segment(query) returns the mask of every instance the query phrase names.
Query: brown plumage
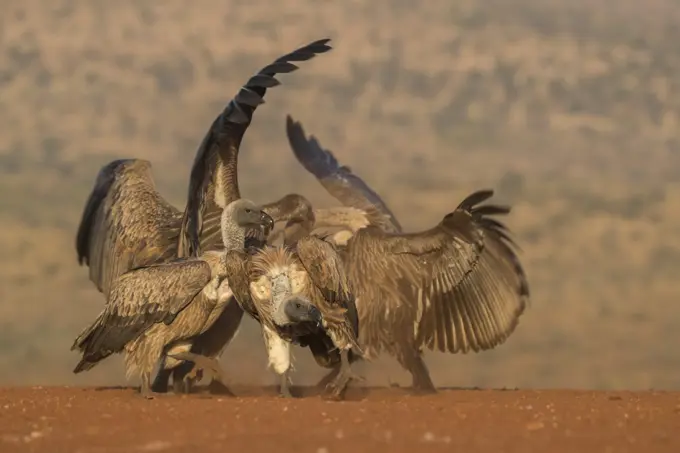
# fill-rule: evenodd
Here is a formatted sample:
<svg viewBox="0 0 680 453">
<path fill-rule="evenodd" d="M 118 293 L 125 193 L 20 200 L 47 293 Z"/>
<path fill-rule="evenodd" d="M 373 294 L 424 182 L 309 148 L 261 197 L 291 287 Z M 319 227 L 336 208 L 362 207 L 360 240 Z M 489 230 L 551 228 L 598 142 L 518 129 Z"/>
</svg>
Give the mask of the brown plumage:
<svg viewBox="0 0 680 453">
<path fill-rule="evenodd" d="M 321 39 L 313 42 L 279 58 L 259 71 L 250 79 L 224 111 L 215 121 L 200 146 L 192 170 L 187 205 L 183 216 L 179 250 L 179 256 L 194 256 L 211 245 L 219 235 L 219 217 L 223 204 L 240 197 L 237 174 L 240 143 L 258 105 L 262 103 L 266 90 L 280 83 L 273 77 L 278 73 L 288 73 L 296 71 L 299 67 L 290 62 L 300 62 L 309 60 L 332 49 L 328 44 L 331 39 Z M 211 328 L 196 338 L 191 350 L 193 354 L 214 358 L 219 357 L 238 329 L 242 315 L 238 307 L 230 307 L 224 311 Z M 190 366 L 177 369 L 172 381 L 179 384 L 184 381 L 190 384 L 200 369 Z M 260 230 L 250 230 L 247 235 L 247 245 L 258 247 L 262 244 Z M 154 388 L 167 388 L 167 373 L 159 373 L 154 383 Z M 211 179 L 204 175 L 213 175 Z M 176 385 L 177 391 L 182 385 Z M 271 216 L 277 221 L 275 214 Z"/>
<path fill-rule="evenodd" d="M 232 291 L 226 278 L 225 255 L 228 250 L 243 250 L 246 231 L 250 228 L 271 227 L 274 221 L 249 200 L 240 199 L 229 204 L 224 210 L 221 219 L 222 235 L 226 251 L 207 251 L 199 258 L 180 258 L 164 263 L 143 267 L 126 272 L 112 282 L 107 304 L 95 322 L 78 336 L 72 348 L 82 352 L 82 359 L 74 369 L 74 373 L 88 370 L 112 354 L 124 351 L 127 377 L 139 374 L 142 378 L 142 392 L 147 396 L 150 392 L 150 374 L 160 359 L 165 359 L 162 368 L 171 368 L 178 365 L 170 356 L 189 349 L 193 338 L 211 326 L 232 297 Z"/>
<path fill-rule="evenodd" d="M 294 247 L 268 247 L 252 252 L 230 252 L 227 259 L 241 264 L 232 268 L 236 272 L 227 275 L 235 295 L 244 310 L 261 324 L 271 366 L 281 377 L 281 394 L 289 397 L 288 376 L 290 364 L 290 342 L 306 346 L 311 341 L 321 341 L 327 350 L 336 350 L 342 361 L 342 370 L 337 379 L 329 385 L 330 396 L 340 398 L 348 382 L 353 376 L 349 367 L 349 350 L 362 354 L 357 342 L 358 318 L 341 259 L 332 244 L 312 236 L 306 236 L 297 241 Z"/>
<path fill-rule="evenodd" d="M 223 207 L 240 197 L 236 171 L 238 150 L 257 106 L 263 103 L 266 90 L 281 84 L 274 76 L 278 73 L 290 73 L 299 68 L 289 61 L 304 61 L 330 50 L 327 39 L 314 42 L 276 60 L 248 80 L 213 123 L 199 147 L 190 175 L 187 205 L 183 213 L 169 204 L 157 191 L 151 175 L 151 163 L 140 159 L 126 159 L 113 161 L 101 169 L 86 204 L 77 233 L 76 244 L 79 263 L 88 265 L 91 280 L 104 295 L 108 295 L 111 282 L 124 273 L 137 267 L 166 262 L 177 257 L 199 256 L 202 251 L 220 249 L 223 245 L 220 237 L 219 220 Z M 207 342 L 206 349 L 218 355 L 235 333 L 242 317 L 238 304 L 234 303 L 217 320 L 217 330 L 223 332 L 216 348 L 211 348 L 213 333 L 199 340 L 199 345 Z M 168 376 L 153 384 L 159 391 L 167 387 Z"/>
<path fill-rule="evenodd" d="M 90 279 L 103 294 L 107 296 L 112 281 L 130 269 L 165 261 L 176 257 L 176 247 L 180 231 L 181 212 L 171 205 L 157 192 L 152 176 L 150 162 L 140 159 L 123 159 L 113 161 L 102 168 L 97 176 L 94 187 L 87 201 L 77 233 L 76 244 L 79 263 L 88 265 Z"/>
<path fill-rule="evenodd" d="M 354 232 L 370 224 L 369 215 L 363 210 L 352 207 L 338 206 L 327 208 L 313 208 L 311 202 L 304 196 L 297 194 L 289 194 L 276 201 L 263 205 L 263 209 L 276 220 L 277 225 L 266 240 L 269 245 L 278 245 L 294 243 L 300 238 L 308 234 L 327 236 L 335 244 L 344 244 Z"/>
<path fill-rule="evenodd" d="M 377 194 L 347 167 L 341 166 L 331 152 L 323 149 L 315 138 L 306 139 L 301 125 L 288 117 L 287 128 L 290 143 L 297 158 L 305 168 L 317 177 L 327 190 L 346 206 L 355 207 L 369 216 L 371 225 L 353 232 L 341 250 L 353 293 L 356 297 L 360 321 L 360 343 L 368 356 L 373 357 L 384 351 L 394 356 L 413 376 L 413 385 L 419 391 L 435 391 L 422 355 L 423 348 L 453 353 L 487 350 L 503 343 L 514 330 L 529 301 L 528 283 L 507 228 L 492 216 L 509 214 L 510 207 L 491 205 L 478 205 L 493 195 L 493 191 L 478 191 L 469 196 L 437 226 L 425 232 L 405 234 L 394 216 Z M 329 362 L 337 362 L 337 358 L 329 357 Z"/>
<path fill-rule="evenodd" d="M 307 138 L 301 124 L 287 114 L 286 121 L 287 138 L 294 154 L 303 167 L 315 176 L 328 192 L 345 205 L 328 208 L 312 208 L 311 203 L 303 196 L 296 194 L 290 194 L 263 207 L 277 220 L 286 222 L 282 229 L 277 226 L 267 239 L 268 243 L 292 242 L 310 232 L 319 235 L 324 235 L 335 244 L 344 245 L 354 232 L 369 225 L 375 225 L 387 232 L 401 232 L 401 226 L 394 215 L 379 196 L 360 178 L 353 174 L 348 166 L 340 166 L 333 153 L 323 148 L 314 136 Z"/>
<path fill-rule="evenodd" d="M 218 240 L 220 232 L 219 221 L 222 208 L 231 201 L 240 197 L 237 174 L 237 164 L 239 148 L 245 132 L 251 122 L 256 107 L 263 103 L 266 89 L 276 86 L 280 83 L 274 76 L 278 73 L 288 73 L 296 71 L 298 67 L 290 62 L 300 62 L 309 60 L 332 49 L 328 44 L 331 39 L 322 39 L 311 43 L 279 58 L 259 71 L 242 88 L 225 110 L 214 122 L 200 146 L 193 165 L 187 203 L 182 224 L 183 225 L 180 243 L 180 255 L 195 255 L 200 252 L 203 238 Z"/>
</svg>

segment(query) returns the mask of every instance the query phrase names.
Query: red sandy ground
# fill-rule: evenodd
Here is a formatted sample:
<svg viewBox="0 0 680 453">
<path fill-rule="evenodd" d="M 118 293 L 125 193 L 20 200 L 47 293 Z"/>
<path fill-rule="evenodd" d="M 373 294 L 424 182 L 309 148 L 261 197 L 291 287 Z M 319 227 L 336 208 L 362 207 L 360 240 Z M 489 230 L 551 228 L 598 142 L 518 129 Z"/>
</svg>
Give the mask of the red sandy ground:
<svg viewBox="0 0 680 453">
<path fill-rule="evenodd" d="M 190 452 L 253 453 L 418 452 L 534 452 L 549 453 L 572 452 L 680 452 L 680 392 L 603 392 L 554 390 L 536 391 L 514 390 L 444 390 L 433 396 L 412 396 L 404 389 L 351 389 L 343 402 L 327 402 L 307 389 L 304 398 L 289 400 L 277 398 L 273 389 L 233 389 L 239 397 L 198 395 L 184 396 L 165 395 L 152 400 L 142 399 L 133 389 L 121 388 L 102 389 L 53 387 L 35 388 L 0 388 L 0 452 L 84 453 L 89 452 Z"/>
</svg>

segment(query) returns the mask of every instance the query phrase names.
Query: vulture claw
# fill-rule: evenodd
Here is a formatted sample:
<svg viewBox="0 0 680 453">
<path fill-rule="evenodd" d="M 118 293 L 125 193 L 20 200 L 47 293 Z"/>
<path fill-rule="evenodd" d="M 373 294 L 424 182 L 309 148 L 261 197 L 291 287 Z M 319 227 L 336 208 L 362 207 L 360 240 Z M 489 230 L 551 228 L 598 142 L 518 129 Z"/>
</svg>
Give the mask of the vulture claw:
<svg viewBox="0 0 680 453">
<path fill-rule="evenodd" d="M 191 372 L 187 374 L 183 380 L 186 388 L 189 389 L 191 385 L 196 379 L 201 380 L 205 373 L 211 377 L 211 382 L 209 389 L 212 394 L 215 389 L 216 393 L 233 394 L 228 388 L 225 382 L 224 374 L 216 358 L 210 358 L 202 355 L 189 352 L 180 352 L 169 356 L 176 359 L 193 362 L 194 366 Z"/>
<path fill-rule="evenodd" d="M 359 381 L 365 381 L 365 378 L 354 373 L 349 362 L 348 351 L 345 350 L 341 352 L 341 364 L 337 375 L 326 387 L 326 393 L 323 398 L 336 401 L 344 399 L 344 394 L 349 384 L 352 380 Z"/>
</svg>

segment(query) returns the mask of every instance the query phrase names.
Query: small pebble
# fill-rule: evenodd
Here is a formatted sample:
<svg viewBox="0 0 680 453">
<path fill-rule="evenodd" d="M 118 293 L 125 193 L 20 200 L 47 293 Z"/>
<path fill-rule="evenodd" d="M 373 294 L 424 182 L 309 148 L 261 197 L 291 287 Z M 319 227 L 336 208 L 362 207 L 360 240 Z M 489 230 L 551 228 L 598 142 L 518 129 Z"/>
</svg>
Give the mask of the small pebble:
<svg viewBox="0 0 680 453">
<path fill-rule="evenodd" d="M 426 432 L 423 437 L 423 440 L 426 442 L 432 442 L 436 439 L 435 438 L 434 434 L 430 432 Z"/>
</svg>

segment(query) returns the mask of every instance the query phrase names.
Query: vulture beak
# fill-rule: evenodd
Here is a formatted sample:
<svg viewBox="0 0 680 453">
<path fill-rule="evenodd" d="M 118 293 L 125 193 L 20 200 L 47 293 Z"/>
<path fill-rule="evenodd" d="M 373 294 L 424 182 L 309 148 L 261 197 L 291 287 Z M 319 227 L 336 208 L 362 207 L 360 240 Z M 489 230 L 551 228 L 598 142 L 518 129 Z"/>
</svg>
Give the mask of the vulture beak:
<svg viewBox="0 0 680 453">
<path fill-rule="evenodd" d="M 317 327 L 321 328 L 322 326 L 322 319 L 323 319 L 322 315 L 320 311 L 316 306 L 312 305 L 310 308 L 310 310 L 309 314 L 312 321 L 316 323 Z"/>
<path fill-rule="evenodd" d="M 272 217 L 262 210 L 260 216 L 260 221 L 261 227 L 265 235 L 266 236 L 267 236 L 274 226 L 274 221 Z"/>
<path fill-rule="evenodd" d="M 318 327 L 321 327 L 323 318 L 320 310 L 314 305 L 308 301 L 297 297 L 293 297 L 287 301 L 284 309 L 287 316 L 292 323 L 301 322 L 310 322 L 314 324 Z"/>
</svg>

